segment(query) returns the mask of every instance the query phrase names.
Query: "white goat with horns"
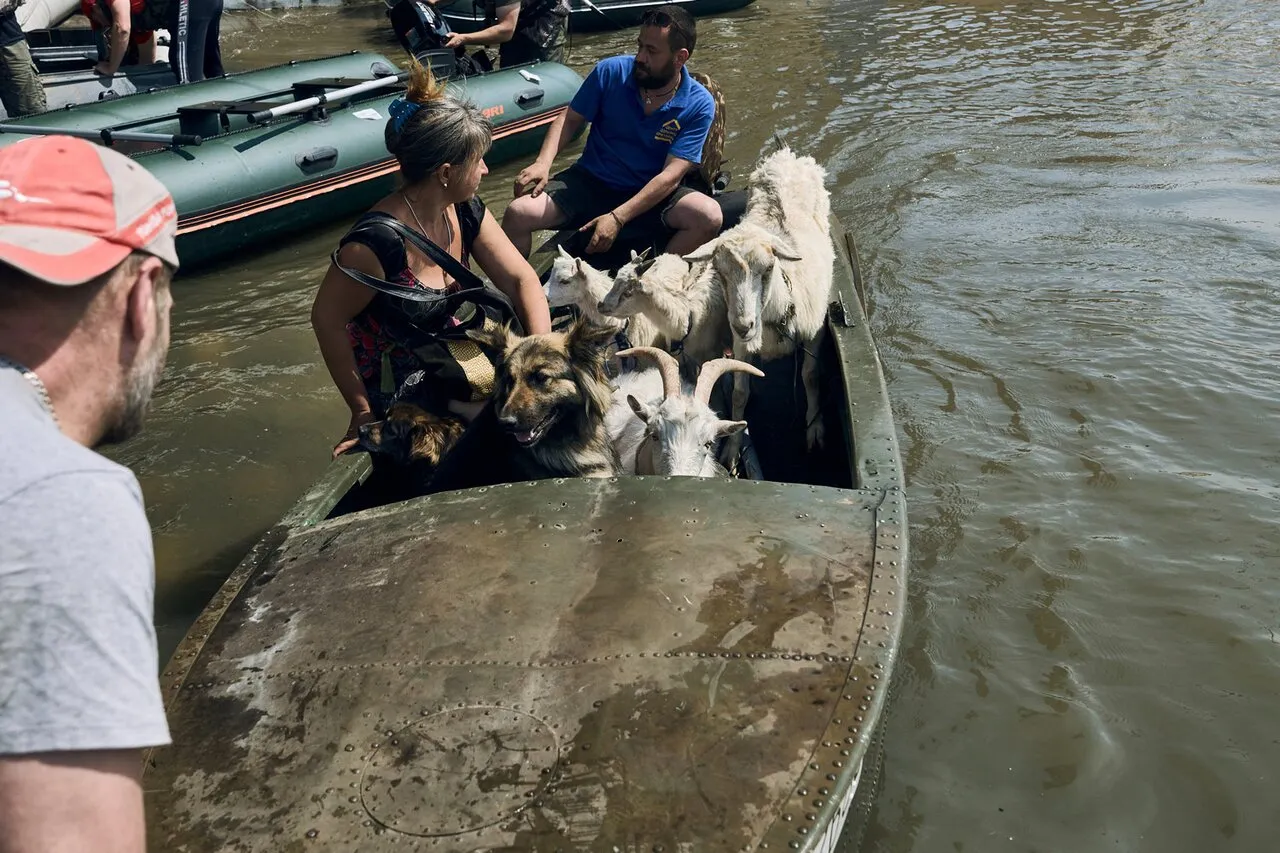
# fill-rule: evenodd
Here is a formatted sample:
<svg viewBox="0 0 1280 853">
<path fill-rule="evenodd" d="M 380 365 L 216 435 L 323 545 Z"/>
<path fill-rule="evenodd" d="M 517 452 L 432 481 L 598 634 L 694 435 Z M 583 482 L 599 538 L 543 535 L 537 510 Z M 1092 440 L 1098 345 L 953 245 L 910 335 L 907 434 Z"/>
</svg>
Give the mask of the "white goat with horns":
<svg viewBox="0 0 1280 853">
<path fill-rule="evenodd" d="M 667 342 L 649 318 L 642 315 L 626 318 L 605 315 L 599 311 L 599 303 L 612 289 L 613 281 L 605 272 L 598 270 L 580 258 L 573 257 L 563 246 L 558 246 L 559 255 L 553 263 L 544 291 L 550 308 L 576 306 L 586 318 L 596 325 L 617 331 L 625 328 L 627 341 L 636 346 L 664 346 Z"/>
<path fill-rule="evenodd" d="M 665 254 L 649 259 L 648 250 L 641 254 L 632 253 L 632 260 L 619 270 L 611 290 L 600 300 L 599 311 L 607 317 L 631 317 L 633 322 L 643 319 L 653 325 L 673 346 L 679 344 L 685 357 L 695 366 L 722 355 L 733 340 L 728 324 L 723 287 L 713 277 L 708 263 L 691 264 L 679 255 Z"/>
<path fill-rule="evenodd" d="M 798 157 L 787 146 L 764 158 L 749 177 L 747 210 L 739 224 L 684 257 L 687 262 L 710 264 L 716 284 L 723 288 L 735 357 L 755 356 L 765 361 L 790 355 L 799 347 L 803 352 L 801 375 L 806 394 L 806 438 L 809 449 L 822 444 L 823 434 L 818 395 L 818 354 L 825 332 L 825 319 L 833 288 L 834 254 L 830 234 L 830 199 L 825 184 L 825 170 L 811 156 Z M 742 418 L 750 388 L 746 376 L 737 376 L 734 385 L 732 417 Z M 726 455 L 735 451 L 734 442 L 726 442 Z"/>
<path fill-rule="evenodd" d="M 746 429 L 747 422 L 723 420 L 709 406 L 710 395 L 718 379 L 726 372 L 739 372 L 759 376 L 765 375 L 758 368 L 736 359 L 720 358 L 702 363 L 692 394 L 682 383 L 677 360 L 665 350 L 653 347 L 635 347 L 619 352 L 619 356 L 647 357 L 656 363 L 662 382 L 662 398 L 643 403 L 621 382 L 606 422 L 617 417 L 617 397 L 623 394 L 635 416 L 620 426 L 607 427 L 621 462 L 621 470 L 627 473 L 703 477 L 728 477 L 728 472 L 716 460 L 716 449 L 721 439 Z"/>
</svg>

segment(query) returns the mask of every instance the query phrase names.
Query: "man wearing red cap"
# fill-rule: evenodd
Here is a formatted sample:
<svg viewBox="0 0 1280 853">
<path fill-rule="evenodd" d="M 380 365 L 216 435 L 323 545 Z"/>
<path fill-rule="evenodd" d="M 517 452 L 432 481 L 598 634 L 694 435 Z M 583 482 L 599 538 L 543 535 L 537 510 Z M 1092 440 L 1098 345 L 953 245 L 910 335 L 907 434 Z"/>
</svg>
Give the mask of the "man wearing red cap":
<svg viewBox="0 0 1280 853">
<path fill-rule="evenodd" d="M 0 148 L 0 851 L 143 851 L 145 846 L 140 750 L 170 742 L 157 679 L 157 650 L 153 619 L 154 563 L 151 536 L 138 484 L 131 471 L 93 452 L 94 447 L 125 440 L 139 430 L 169 344 L 170 278 L 179 264 L 175 248 L 176 214 L 171 196 L 155 178 L 127 157 L 82 140 L 50 135 Z"/>
</svg>

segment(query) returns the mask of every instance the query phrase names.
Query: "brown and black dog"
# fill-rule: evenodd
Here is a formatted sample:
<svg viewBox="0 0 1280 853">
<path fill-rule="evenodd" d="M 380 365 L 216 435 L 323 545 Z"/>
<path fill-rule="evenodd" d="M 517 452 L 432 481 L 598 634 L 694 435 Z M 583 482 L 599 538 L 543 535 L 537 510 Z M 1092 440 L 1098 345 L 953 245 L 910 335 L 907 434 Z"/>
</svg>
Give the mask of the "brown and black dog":
<svg viewBox="0 0 1280 853">
<path fill-rule="evenodd" d="M 605 415 L 612 402 L 612 390 L 605 368 L 607 351 L 616 333 L 579 318 L 565 331 L 520 337 L 505 327 L 467 333 L 479 345 L 497 355 L 496 382 L 490 408 L 507 446 L 515 473 L 521 480 L 554 477 L 611 477 L 618 471 L 617 456 L 605 432 Z"/>
<path fill-rule="evenodd" d="M 438 415 L 412 403 L 398 402 L 390 407 L 384 420 L 363 425 L 358 430 L 360 446 L 372 453 L 382 455 L 399 468 L 421 475 L 427 475 L 437 467 L 446 454 L 457 442 L 464 430 L 463 420 L 451 415 Z"/>
</svg>

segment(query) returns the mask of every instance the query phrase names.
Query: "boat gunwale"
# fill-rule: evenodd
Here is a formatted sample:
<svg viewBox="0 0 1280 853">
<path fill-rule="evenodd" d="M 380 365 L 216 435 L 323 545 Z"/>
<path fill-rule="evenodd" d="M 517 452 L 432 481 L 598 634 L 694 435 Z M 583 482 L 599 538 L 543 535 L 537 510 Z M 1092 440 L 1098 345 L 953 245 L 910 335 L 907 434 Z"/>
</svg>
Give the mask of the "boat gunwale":
<svg viewBox="0 0 1280 853">
<path fill-rule="evenodd" d="M 863 766 L 881 729 L 892 672 L 904 625 L 908 533 L 901 463 L 883 371 L 862 300 L 862 283 L 855 243 L 833 213 L 832 238 L 838 254 L 834 300 L 827 314 L 827 327 L 834 340 L 846 395 L 844 424 L 852 451 L 853 484 L 856 490 L 878 492 L 880 499 L 873 512 L 872 543 L 867 599 L 858 635 L 850 654 L 840 657 L 850 665 L 842 694 L 833 705 L 829 721 L 788 797 L 778 803 L 775 820 L 756 843 L 758 847 L 807 851 L 834 849 L 863 781 Z M 178 645 L 160 676 L 166 709 L 179 696 L 192 669 L 229 607 L 244 591 L 251 578 L 275 557 L 295 529 L 315 527 L 350 489 L 368 479 L 372 466 L 367 453 L 338 458 L 283 518 L 268 530 L 227 578 Z M 870 396 L 856 401 L 852 393 L 861 388 Z M 145 752 L 146 767 L 152 765 L 153 748 Z"/>
</svg>

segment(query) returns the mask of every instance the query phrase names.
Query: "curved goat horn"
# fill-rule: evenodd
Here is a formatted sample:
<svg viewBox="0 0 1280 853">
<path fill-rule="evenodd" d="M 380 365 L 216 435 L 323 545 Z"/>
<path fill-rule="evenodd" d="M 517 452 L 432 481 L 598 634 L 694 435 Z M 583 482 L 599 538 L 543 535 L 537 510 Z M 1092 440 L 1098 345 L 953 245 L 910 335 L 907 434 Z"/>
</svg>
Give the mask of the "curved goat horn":
<svg viewBox="0 0 1280 853">
<path fill-rule="evenodd" d="M 681 382 L 679 374 L 679 364 L 675 357 L 665 350 L 656 347 L 646 346 L 639 346 L 616 352 L 619 358 L 625 357 L 646 356 L 652 359 L 661 372 L 664 399 L 681 393 Z"/>
<path fill-rule="evenodd" d="M 714 385 L 725 372 L 744 372 L 759 377 L 766 375 L 758 368 L 740 360 L 729 358 L 717 358 L 705 362 L 701 365 L 694 393 L 694 399 L 701 403 L 709 405 L 709 398 Z"/>
</svg>

